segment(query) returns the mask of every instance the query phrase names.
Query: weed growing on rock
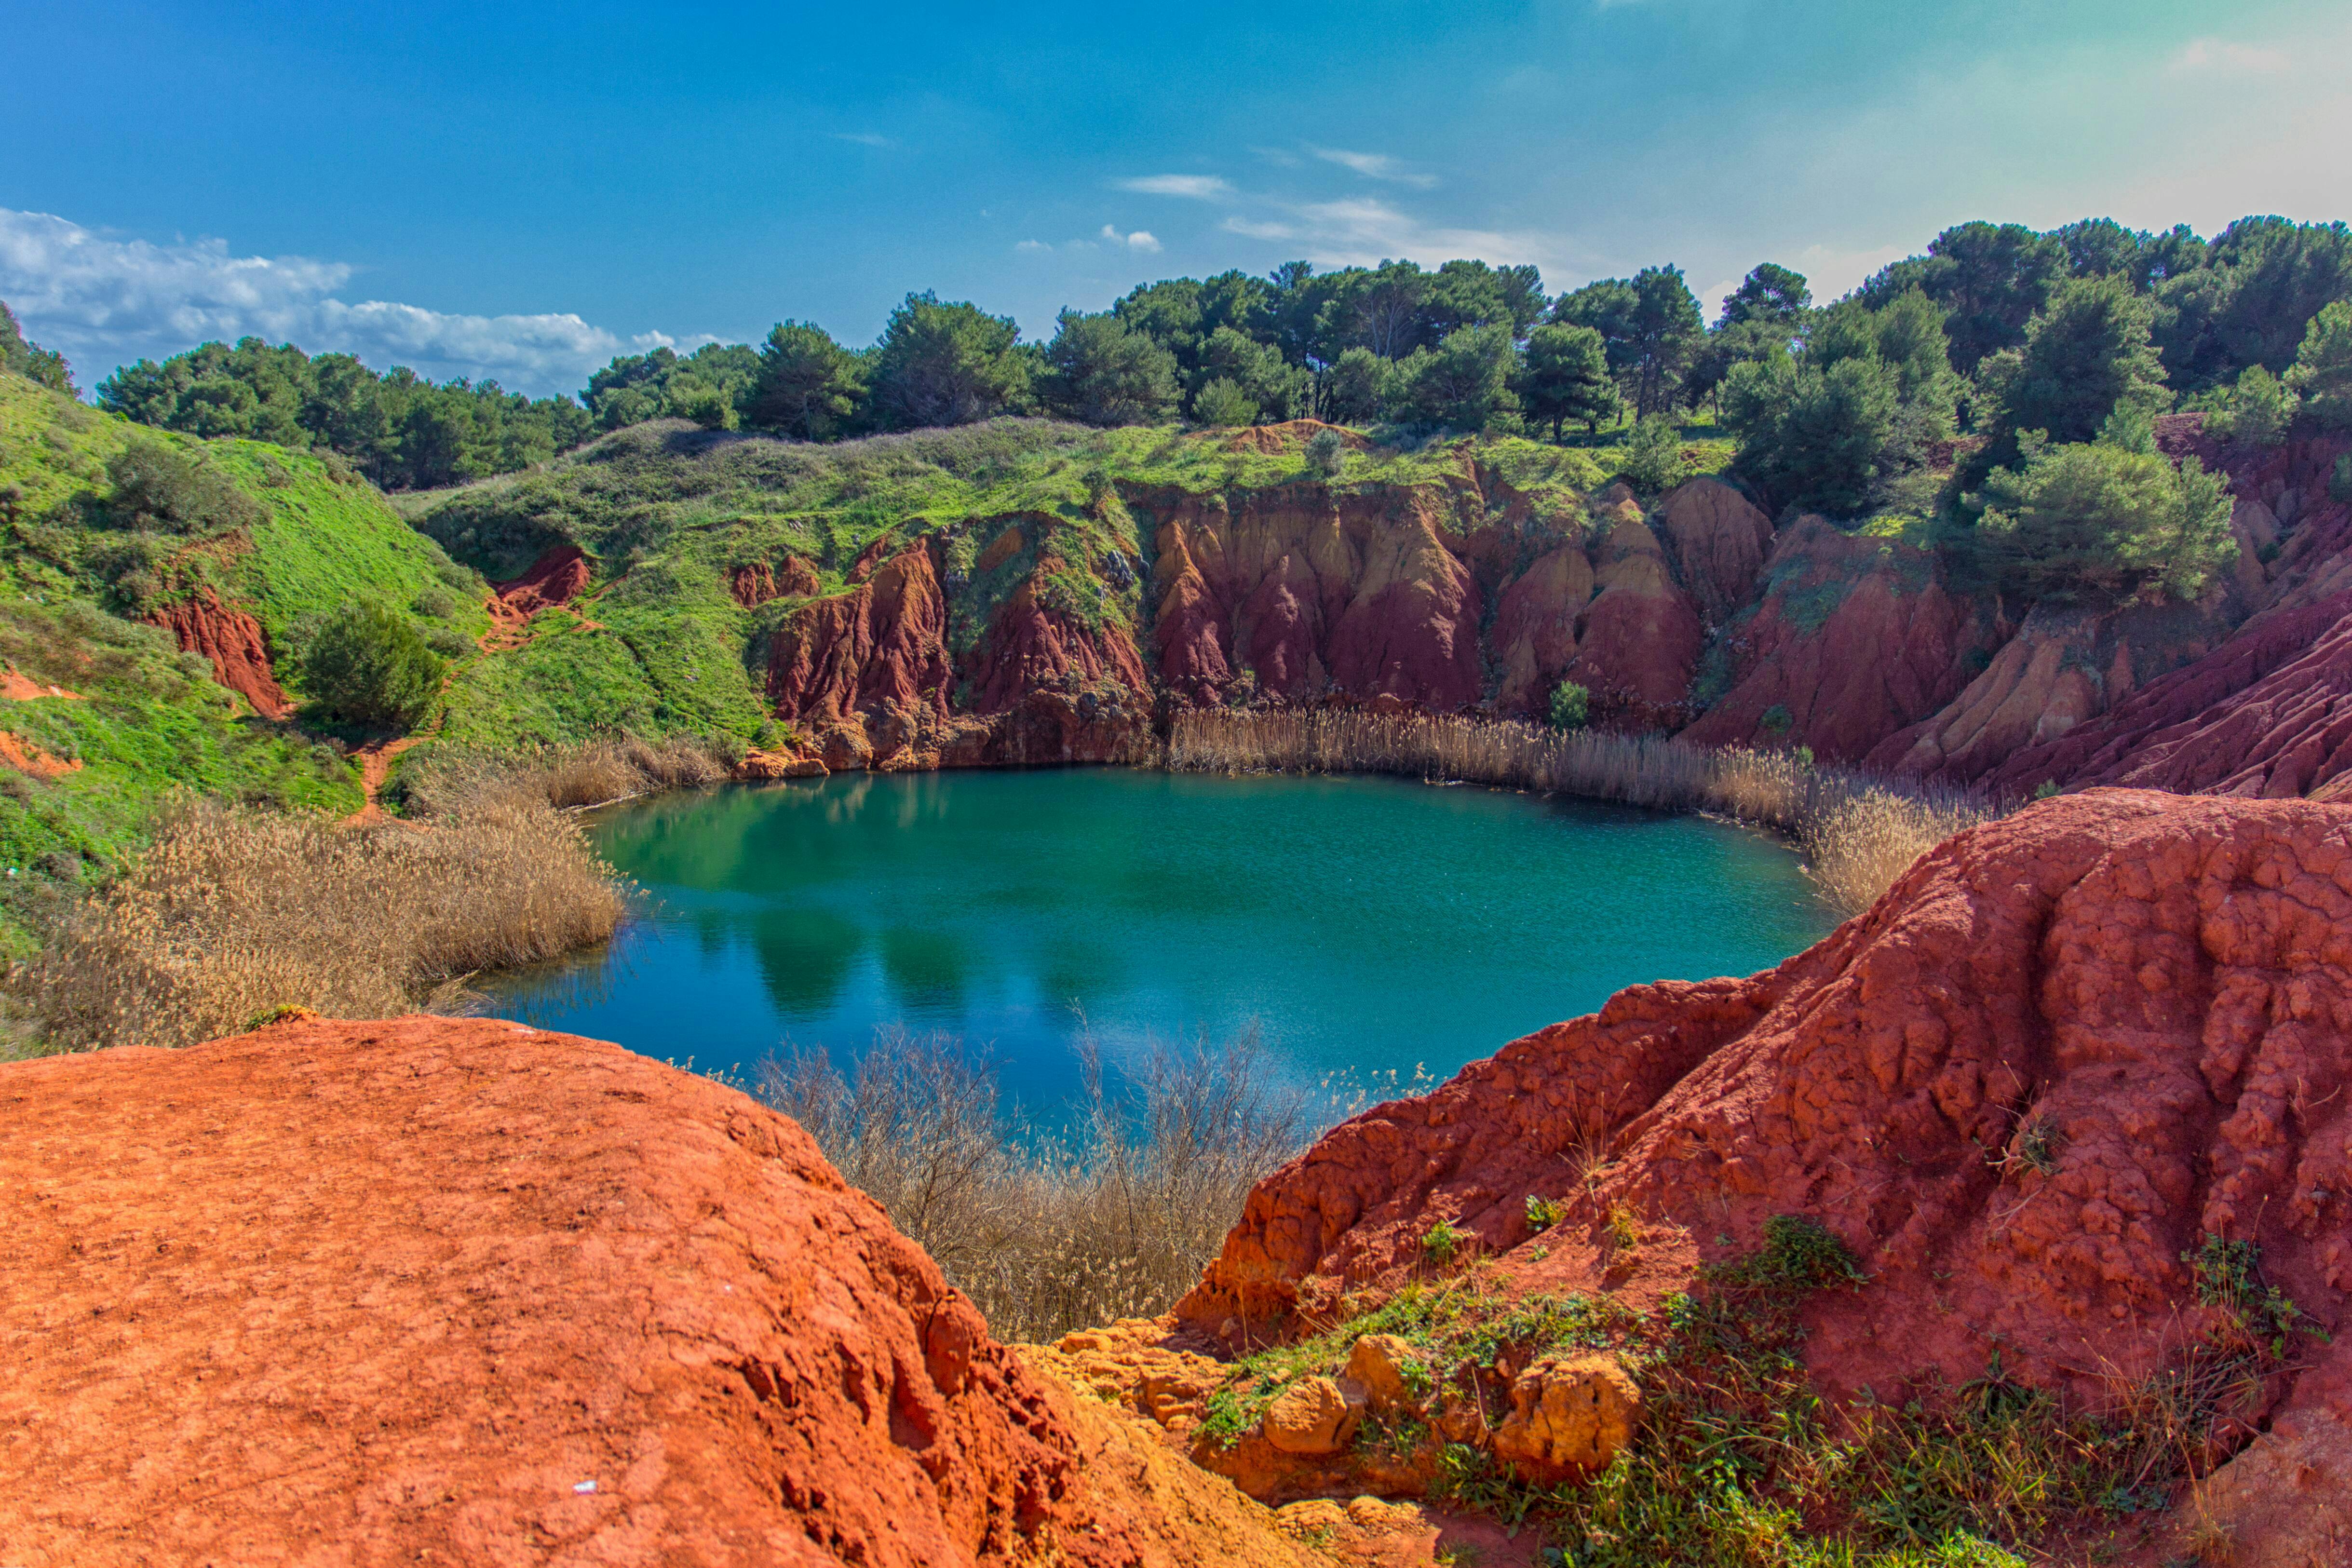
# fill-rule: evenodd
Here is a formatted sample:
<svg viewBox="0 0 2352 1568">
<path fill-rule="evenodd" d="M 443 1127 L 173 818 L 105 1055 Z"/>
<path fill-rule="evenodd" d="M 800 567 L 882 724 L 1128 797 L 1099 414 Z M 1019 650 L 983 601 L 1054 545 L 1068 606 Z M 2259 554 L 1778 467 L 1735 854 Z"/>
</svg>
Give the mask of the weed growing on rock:
<svg viewBox="0 0 2352 1568">
<path fill-rule="evenodd" d="M 2191 1267 L 2200 1304 L 2219 1310 L 2225 1318 L 2224 1339 L 2267 1353 L 2273 1359 L 2284 1357 L 2291 1336 L 2301 1328 L 2326 1341 L 2328 1335 L 2284 1293 L 2262 1278 L 2260 1244 L 2206 1233 L 2196 1248 L 2181 1253 L 2181 1260 Z"/>
<path fill-rule="evenodd" d="M 1525 1209 L 1527 1225 L 1531 1234 L 1547 1231 L 1562 1223 L 1567 1215 L 1567 1205 L 1559 1199 L 1545 1197 L 1530 1194 L 1526 1200 Z"/>
<path fill-rule="evenodd" d="M 1468 1236 L 1441 1219 L 1424 1233 L 1421 1244 L 1423 1258 L 1433 1266 L 1440 1268 L 1450 1266 L 1455 1259 Z"/>
</svg>

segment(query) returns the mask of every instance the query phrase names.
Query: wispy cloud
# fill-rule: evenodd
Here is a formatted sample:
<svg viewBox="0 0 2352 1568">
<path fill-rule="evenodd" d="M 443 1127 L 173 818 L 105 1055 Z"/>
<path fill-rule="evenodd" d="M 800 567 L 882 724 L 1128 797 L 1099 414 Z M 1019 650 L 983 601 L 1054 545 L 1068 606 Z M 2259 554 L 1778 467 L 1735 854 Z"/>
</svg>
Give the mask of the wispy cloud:
<svg viewBox="0 0 2352 1568">
<path fill-rule="evenodd" d="M 875 132 L 836 132 L 829 133 L 833 139 L 874 148 L 886 148 L 897 146 L 897 142 L 891 138 Z"/>
<path fill-rule="evenodd" d="M 2278 75 L 2290 71 L 2293 63 L 2285 50 L 2210 37 L 2194 39 L 2171 58 L 2170 68 L 2174 74 L 2224 72 L 2234 74 Z"/>
<path fill-rule="evenodd" d="M 1248 237 L 1298 245 L 1306 259 L 1323 266 L 1370 266 L 1387 259 L 1407 258 L 1432 264 L 1449 258 L 1474 258 L 1506 266 L 1529 262 L 1551 268 L 1568 264 L 1576 248 L 1559 237 L 1536 233 L 1477 229 L 1428 224 L 1386 202 L 1373 197 L 1279 206 L 1277 218 L 1261 220 L 1235 215 L 1223 219 L 1222 228 Z"/>
<path fill-rule="evenodd" d="M 1423 189 L 1433 187 L 1438 183 L 1434 175 L 1411 170 L 1399 160 L 1391 155 L 1310 146 L 1309 151 L 1318 159 L 1345 167 L 1367 178 Z"/>
<path fill-rule="evenodd" d="M 310 352 L 351 352 L 379 370 L 402 363 L 437 379 L 461 374 L 536 393 L 574 388 L 614 354 L 677 345 L 680 340 L 656 331 L 624 337 L 568 312 L 488 316 L 441 312 L 404 303 L 339 299 L 355 270 L 349 264 L 310 258 L 236 256 L 216 237 L 166 245 L 111 238 L 57 216 L 0 208 L 0 289 L 37 339 L 67 353 L 88 385 L 130 360 L 180 352 L 202 341 L 255 335 L 295 343 Z"/>
<path fill-rule="evenodd" d="M 1016 253 L 1032 254 L 1039 254 L 1050 252 L 1053 248 L 1050 244 L 1034 239 L 1024 239 L 1016 244 L 1013 247 Z"/>
<path fill-rule="evenodd" d="M 1116 182 L 1116 188 L 1135 193 L 1209 201 L 1230 199 L 1237 194 L 1228 181 L 1217 176 L 1173 174 L 1165 174 L 1127 179 Z"/>
</svg>

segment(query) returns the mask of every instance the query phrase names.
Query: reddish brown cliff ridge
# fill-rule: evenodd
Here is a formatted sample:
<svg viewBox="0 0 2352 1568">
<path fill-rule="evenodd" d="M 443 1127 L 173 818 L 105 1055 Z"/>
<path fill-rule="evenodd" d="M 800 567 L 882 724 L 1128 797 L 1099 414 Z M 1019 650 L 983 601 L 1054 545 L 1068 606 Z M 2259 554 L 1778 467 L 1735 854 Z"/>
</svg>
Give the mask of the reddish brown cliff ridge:
<svg viewBox="0 0 2352 1568">
<path fill-rule="evenodd" d="M 769 697 L 813 763 L 890 769 L 998 762 L 1123 760 L 1148 751 L 1150 715 L 1171 704 L 1334 704 L 1539 718 L 1562 679 L 1586 686 L 1598 725 L 1681 733 L 1704 745 L 1806 745 L 1817 757 L 2022 795 L 2040 786 L 2127 783 L 2268 796 L 2317 793 L 2352 768 L 2352 707 L 2339 645 L 2352 626 L 2352 510 L 2329 489 L 2343 439 L 2305 440 L 2269 452 L 2218 447 L 2191 415 L 2163 421 L 2165 448 L 2228 474 L 2240 559 L 2198 602 L 2028 608 L 1962 582 L 1919 531 L 1853 532 L 1813 516 L 1771 521 L 1730 483 L 1697 479 L 1644 505 L 1621 484 L 1586 500 L 1577 517 L 1541 514 L 1465 445 L 1458 472 L 1391 487 L 1301 481 L 1213 494 L 1122 486 L 1117 502 L 1150 542 L 1149 563 L 1065 539 L 1051 517 L 977 518 L 921 537 L 884 536 L 861 553 L 843 594 L 814 596 L 786 616 L 769 645 Z M 972 577 L 1013 564 L 1024 574 L 961 634 L 949 540 L 961 529 L 982 542 Z M 1052 586 L 1063 574 L 1109 594 L 1140 584 L 1133 608 L 1080 615 Z M 757 563 L 730 579 L 742 604 L 815 591 L 813 574 L 787 588 Z M 1304 422 L 1252 433 L 1259 449 L 1296 447 L 1322 427 Z"/>
</svg>

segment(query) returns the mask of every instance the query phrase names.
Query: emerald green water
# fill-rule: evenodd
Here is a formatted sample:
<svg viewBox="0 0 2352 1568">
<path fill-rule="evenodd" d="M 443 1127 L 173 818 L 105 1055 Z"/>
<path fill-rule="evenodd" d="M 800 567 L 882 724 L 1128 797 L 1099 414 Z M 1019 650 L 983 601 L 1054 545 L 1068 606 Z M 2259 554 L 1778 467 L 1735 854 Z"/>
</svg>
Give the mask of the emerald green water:
<svg viewBox="0 0 2352 1568">
<path fill-rule="evenodd" d="M 1787 849 L 1768 837 L 1721 823 L 1585 802 L 1379 778 L 1222 777 L 1108 769 L 867 775 L 659 796 L 601 812 L 591 829 L 603 851 L 649 894 L 646 910 L 605 951 L 504 987 L 498 1010 L 541 1026 L 614 1040 L 656 1057 L 744 1072 L 786 1040 L 851 1060 L 884 1025 L 950 1032 L 995 1058 L 1007 1093 L 1046 1114 L 1076 1089 L 1073 1042 L 1084 1018 L 1113 1063 L 1143 1041 L 1258 1027 L 1277 1060 L 1305 1079 L 1335 1071 L 1445 1075 L 1531 1029 L 1595 1009 L 1615 989 L 1648 980 L 1745 973 L 1780 963 L 1832 925 Z"/>
</svg>

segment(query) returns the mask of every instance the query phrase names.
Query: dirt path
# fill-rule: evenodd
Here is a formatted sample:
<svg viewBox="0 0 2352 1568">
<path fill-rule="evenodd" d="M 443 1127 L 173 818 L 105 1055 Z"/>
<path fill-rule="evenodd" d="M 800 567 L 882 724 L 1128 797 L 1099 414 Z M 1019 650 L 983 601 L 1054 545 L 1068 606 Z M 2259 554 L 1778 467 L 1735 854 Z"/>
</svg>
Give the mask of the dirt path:
<svg viewBox="0 0 2352 1568">
<path fill-rule="evenodd" d="M 369 826 L 399 819 L 390 817 L 381 807 L 377 797 L 387 778 L 393 759 L 427 737 L 413 734 L 397 740 L 374 742 L 358 748 L 352 755 L 360 762 L 365 803 L 362 810 L 343 820 L 347 826 Z M 413 827 L 417 825 L 403 823 Z"/>
</svg>

